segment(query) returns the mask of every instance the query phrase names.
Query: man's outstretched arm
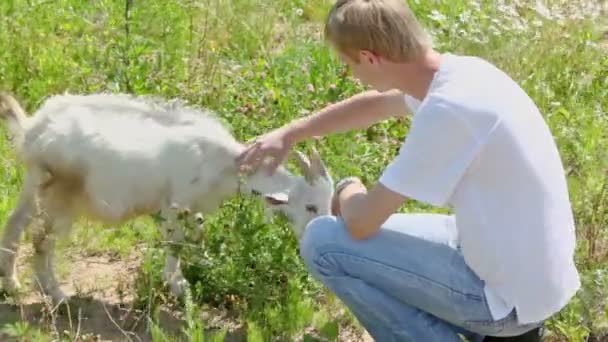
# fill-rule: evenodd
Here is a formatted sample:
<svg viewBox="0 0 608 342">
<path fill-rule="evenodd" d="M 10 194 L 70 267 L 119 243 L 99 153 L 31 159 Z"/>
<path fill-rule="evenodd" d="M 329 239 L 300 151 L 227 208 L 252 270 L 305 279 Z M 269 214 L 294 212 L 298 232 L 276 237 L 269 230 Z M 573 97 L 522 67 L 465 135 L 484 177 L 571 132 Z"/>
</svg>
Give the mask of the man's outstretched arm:
<svg viewBox="0 0 608 342">
<path fill-rule="evenodd" d="M 369 127 L 373 124 L 393 116 L 405 115 L 408 111 L 403 92 L 395 90 L 385 92 L 369 91 L 358 94 L 350 98 L 328 106 L 313 115 L 295 120 L 284 126 L 274 130 L 255 139 L 253 143 L 247 146 L 237 159 L 237 163 L 242 167 L 246 167 L 255 170 L 269 156 L 274 157 L 273 161 L 269 163 L 267 169 L 272 174 L 277 166 L 283 162 L 292 146 L 298 142 L 309 138 Z"/>
</svg>

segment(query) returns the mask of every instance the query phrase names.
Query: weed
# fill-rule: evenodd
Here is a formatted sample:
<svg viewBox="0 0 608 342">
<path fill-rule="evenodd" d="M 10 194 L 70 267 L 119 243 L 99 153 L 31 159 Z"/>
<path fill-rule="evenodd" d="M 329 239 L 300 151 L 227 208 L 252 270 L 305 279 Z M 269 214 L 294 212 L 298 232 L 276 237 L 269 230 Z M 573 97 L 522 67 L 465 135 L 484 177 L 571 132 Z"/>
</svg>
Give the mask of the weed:
<svg viewBox="0 0 608 342">
<path fill-rule="evenodd" d="M 320 24 L 332 0 L 301 1 L 223 0 L 200 2 L 188 0 L 140 2 L 136 0 L 83 2 L 78 0 L 26 1 L 6 0 L 0 6 L 0 88 L 13 92 L 30 112 L 52 93 L 129 92 L 181 98 L 217 111 L 239 139 L 245 140 L 362 90 L 322 41 Z M 607 226 L 608 222 L 608 115 L 608 59 L 600 19 L 602 1 L 504 1 L 492 2 L 461 0 L 408 1 L 431 33 L 438 49 L 480 56 L 493 62 L 519 82 L 540 107 L 556 139 L 566 168 L 577 226 L 578 244 L 576 258 L 583 280 L 583 288 L 570 304 L 547 324 L 555 340 L 584 341 L 590 336 L 602 337 L 607 333 L 605 299 L 608 285 L 604 266 L 608 260 Z M 218 308 L 237 318 L 247 330 L 247 341 L 264 341 L 271 339 L 337 340 L 346 328 L 359 326 L 350 313 L 307 274 L 298 255 L 298 246 L 286 222 L 277 216 L 265 222 L 260 202 L 249 198 L 237 198 L 227 201 L 216 214 L 205 218 L 205 231 L 202 241 L 182 245 L 184 272 L 193 289 L 180 304 L 168 296 L 161 279 L 165 246 L 152 218 L 142 218 L 121 227 L 104 228 L 88 222 L 79 222 L 74 239 L 65 248 L 78 250 L 84 256 L 110 252 L 117 258 L 125 258 L 135 246 L 144 246 L 142 264 L 134 286 L 135 306 L 145 312 L 149 335 L 155 342 L 185 336 L 190 340 L 222 339 L 227 330 L 211 336 L 202 332 L 211 329 L 201 317 L 207 307 Z M 317 147 L 336 178 L 355 174 L 367 182 L 374 181 L 398 150 L 410 126 L 408 117 L 384 121 L 368 129 L 325 137 Z M 15 202 L 24 175 L 8 140 L 0 138 L 4 182 L 0 182 L 0 223 L 4 223 Z M 4 327 L 3 334 L 15 338 L 40 338 L 50 331 L 17 320 Z M 185 314 L 183 329 L 177 333 L 165 331 L 158 315 L 160 307 L 176 307 Z M 409 202 L 400 211 L 442 211 L 413 202 Z"/>
</svg>

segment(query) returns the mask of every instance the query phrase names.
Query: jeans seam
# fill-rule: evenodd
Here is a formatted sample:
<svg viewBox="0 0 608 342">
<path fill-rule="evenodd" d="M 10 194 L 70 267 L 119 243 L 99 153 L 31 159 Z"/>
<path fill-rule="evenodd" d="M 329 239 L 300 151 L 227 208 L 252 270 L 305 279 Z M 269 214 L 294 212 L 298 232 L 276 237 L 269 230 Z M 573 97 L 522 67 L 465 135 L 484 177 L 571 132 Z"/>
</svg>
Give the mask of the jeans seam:
<svg viewBox="0 0 608 342">
<path fill-rule="evenodd" d="M 465 298 L 468 300 L 474 300 L 480 302 L 484 301 L 484 297 L 477 295 L 468 293 L 464 293 L 454 289 L 449 286 L 435 281 L 431 279 L 407 270 L 397 267 L 392 266 L 388 266 L 375 260 L 342 252 L 328 251 L 327 252 L 319 253 L 317 258 L 326 259 L 327 254 L 333 254 L 339 257 L 348 258 L 361 262 L 362 261 L 371 263 L 392 272 L 402 272 L 414 277 L 419 280 L 422 280 L 432 285 L 437 286 L 443 289 L 448 291 L 452 294 L 455 294 Z"/>
<path fill-rule="evenodd" d="M 514 318 L 514 309 L 510 311 L 507 315 L 500 319 L 496 320 L 494 318 L 488 302 L 484 295 L 483 301 L 488 315 L 491 319 L 487 321 L 481 320 L 466 320 L 465 323 L 474 326 L 492 327 L 497 330 L 496 333 L 499 333 L 505 330 L 506 326 L 506 323 Z"/>
</svg>

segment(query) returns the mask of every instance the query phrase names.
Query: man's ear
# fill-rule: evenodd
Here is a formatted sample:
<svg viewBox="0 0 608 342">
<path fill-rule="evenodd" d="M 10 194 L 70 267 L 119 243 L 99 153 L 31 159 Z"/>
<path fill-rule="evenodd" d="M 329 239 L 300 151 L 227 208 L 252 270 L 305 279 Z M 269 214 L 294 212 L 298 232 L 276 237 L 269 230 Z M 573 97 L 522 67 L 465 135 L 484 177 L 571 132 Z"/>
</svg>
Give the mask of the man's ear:
<svg viewBox="0 0 608 342">
<path fill-rule="evenodd" d="M 360 50 L 359 53 L 359 59 L 360 61 L 364 61 L 369 64 L 378 64 L 379 60 L 379 56 L 372 51 L 368 50 Z"/>
<path fill-rule="evenodd" d="M 264 196 L 264 200 L 265 200 L 267 204 L 275 206 L 288 204 L 288 195 L 285 193 L 275 193 L 271 194 L 265 194 Z"/>
</svg>

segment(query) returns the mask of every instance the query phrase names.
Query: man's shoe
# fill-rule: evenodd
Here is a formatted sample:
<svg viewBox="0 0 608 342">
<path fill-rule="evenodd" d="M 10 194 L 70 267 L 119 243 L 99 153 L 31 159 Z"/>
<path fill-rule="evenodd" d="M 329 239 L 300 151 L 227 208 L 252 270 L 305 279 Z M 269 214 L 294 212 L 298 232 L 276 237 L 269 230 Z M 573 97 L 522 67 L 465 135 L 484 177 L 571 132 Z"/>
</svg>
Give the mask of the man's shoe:
<svg viewBox="0 0 608 342">
<path fill-rule="evenodd" d="M 525 333 L 521 335 L 508 337 L 496 337 L 488 336 L 483 339 L 483 342 L 540 342 L 542 339 L 543 331 L 542 326 L 538 328 L 534 329 Z"/>
</svg>

